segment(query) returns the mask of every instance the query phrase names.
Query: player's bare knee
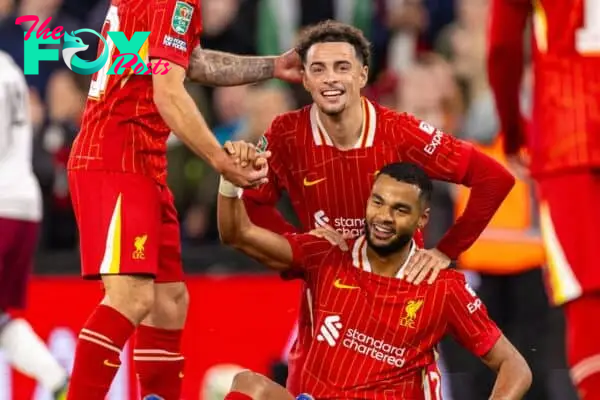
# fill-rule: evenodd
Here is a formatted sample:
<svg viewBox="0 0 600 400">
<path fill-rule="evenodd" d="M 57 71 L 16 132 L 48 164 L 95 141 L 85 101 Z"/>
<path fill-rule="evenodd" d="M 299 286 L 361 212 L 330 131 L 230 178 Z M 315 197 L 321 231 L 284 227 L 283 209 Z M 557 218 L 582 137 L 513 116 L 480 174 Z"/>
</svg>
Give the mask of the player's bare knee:
<svg viewBox="0 0 600 400">
<path fill-rule="evenodd" d="M 166 329 L 181 329 L 185 323 L 189 304 L 189 295 L 185 283 L 181 282 L 175 282 L 173 283 L 161 283 L 155 285 L 155 303 L 150 313 L 143 323 L 148 325 L 157 326 Z"/>
<path fill-rule="evenodd" d="M 270 381 L 265 377 L 251 371 L 243 371 L 235 375 L 233 380 L 231 390 L 246 394 L 254 400 L 260 400 L 265 398 L 269 394 Z"/>
<path fill-rule="evenodd" d="M 109 305 L 117 310 L 130 319 L 134 323 L 139 324 L 150 312 L 153 307 L 155 300 L 155 296 L 153 279 L 149 277 L 125 276 L 104 276 L 103 281 L 106 294 L 103 303 Z"/>
</svg>

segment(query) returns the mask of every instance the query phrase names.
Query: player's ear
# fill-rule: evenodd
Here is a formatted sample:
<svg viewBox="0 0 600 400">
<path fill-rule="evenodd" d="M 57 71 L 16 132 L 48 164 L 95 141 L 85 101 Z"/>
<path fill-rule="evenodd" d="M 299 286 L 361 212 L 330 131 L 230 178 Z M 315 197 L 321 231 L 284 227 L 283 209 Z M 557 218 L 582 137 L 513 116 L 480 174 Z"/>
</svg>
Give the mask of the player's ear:
<svg viewBox="0 0 600 400">
<path fill-rule="evenodd" d="M 367 67 L 366 65 L 362 67 L 360 77 L 360 85 L 361 89 L 365 87 L 368 81 L 369 71 L 368 65 Z"/>
<path fill-rule="evenodd" d="M 303 68 L 302 67 L 301 73 L 303 86 L 306 91 L 309 92 L 310 92 L 308 85 L 308 80 L 306 72 L 307 71 Z"/>
<path fill-rule="evenodd" d="M 421 214 L 417 226 L 420 230 L 424 229 L 427 224 L 429 220 L 430 213 L 430 209 L 427 205 L 426 207 Z"/>
</svg>

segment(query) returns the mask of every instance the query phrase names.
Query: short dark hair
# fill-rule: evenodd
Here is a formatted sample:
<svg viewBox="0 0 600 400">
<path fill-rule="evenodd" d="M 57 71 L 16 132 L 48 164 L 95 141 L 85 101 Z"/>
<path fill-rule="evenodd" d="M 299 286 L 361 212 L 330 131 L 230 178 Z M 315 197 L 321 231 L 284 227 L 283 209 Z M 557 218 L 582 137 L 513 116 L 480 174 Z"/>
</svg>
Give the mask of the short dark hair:
<svg viewBox="0 0 600 400">
<path fill-rule="evenodd" d="M 415 164 L 407 162 L 395 162 L 397 163 L 386 164 L 379 172 L 378 177 L 382 175 L 386 175 L 398 181 L 418 186 L 421 192 L 419 197 L 427 203 L 429 203 L 431 199 L 433 189 L 433 185 L 431 180 L 423 169 L 419 166 Z"/>
<path fill-rule="evenodd" d="M 296 49 L 303 63 L 305 63 L 307 54 L 310 48 L 316 43 L 339 42 L 343 42 L 348 43 L 354 47 L 356 55 L 364 65 L 369 66 L 371 54 L 370 49 L 371 45 L 361 30 L 350 25 L 332 20 L 327 20 L 307 27 L 300 33 Z"/>
</svg>

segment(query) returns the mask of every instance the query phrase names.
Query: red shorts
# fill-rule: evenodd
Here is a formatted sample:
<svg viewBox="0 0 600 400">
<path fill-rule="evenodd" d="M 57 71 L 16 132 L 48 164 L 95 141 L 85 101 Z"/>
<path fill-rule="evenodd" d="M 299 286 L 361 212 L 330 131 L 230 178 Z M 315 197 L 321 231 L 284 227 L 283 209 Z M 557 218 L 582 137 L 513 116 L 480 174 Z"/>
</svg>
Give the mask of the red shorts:
<svg viewBox="0 0 600 400">
<path fill-rule="evenodd" d="M 544 177 L 538 181 L 540 202 L 540 223 L 547 255 L 547 266 L 546 275 L 551 301 L 556 305 L 561 305 L 579 297 L 584 293 L 600 291 L 600 272 L 597 253 L 600 245 L 600 173 L 580 172 Z"/>
<path fill-rule="evenodd" d="M 79 230 L 82 274 L 85 278 L 98 278 L 102 275 L 153 275 L 157 282 L 178 282 L 183 280 L 183 274 L 179 225 L 172 194 L 168 188 L 157 185 L 151 178 L 138 174 L 101 171 L 69 171 L 69 184 L 73 206 Z"/>
</svg>

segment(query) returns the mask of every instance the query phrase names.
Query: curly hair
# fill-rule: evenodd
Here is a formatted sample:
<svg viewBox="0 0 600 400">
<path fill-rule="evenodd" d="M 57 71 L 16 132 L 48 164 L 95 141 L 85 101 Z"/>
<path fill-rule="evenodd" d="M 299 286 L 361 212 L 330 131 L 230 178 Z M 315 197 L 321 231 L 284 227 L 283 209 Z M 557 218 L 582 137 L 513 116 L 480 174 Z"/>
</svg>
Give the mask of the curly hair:
<svg viewBox="0 0 600 400">
<path fill-rule="evenodd" d="M 339 42 L 344 42 L 353 46 L 357 56 L 364 65 L 369 66 L 371 53 L 370 48 L 371 45 L 361 30 L 350 25 L 332 20 L 327 20 L 307 27 L 300 33 L 296 49 L 303 63 L 305 63 L 307 54 L 310 48 L 316 43 Z"/>
</svg>

